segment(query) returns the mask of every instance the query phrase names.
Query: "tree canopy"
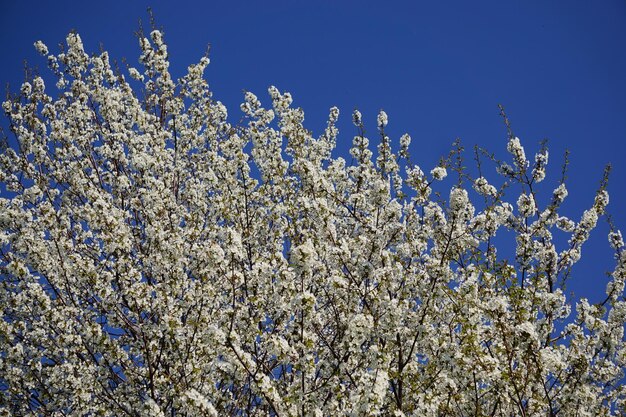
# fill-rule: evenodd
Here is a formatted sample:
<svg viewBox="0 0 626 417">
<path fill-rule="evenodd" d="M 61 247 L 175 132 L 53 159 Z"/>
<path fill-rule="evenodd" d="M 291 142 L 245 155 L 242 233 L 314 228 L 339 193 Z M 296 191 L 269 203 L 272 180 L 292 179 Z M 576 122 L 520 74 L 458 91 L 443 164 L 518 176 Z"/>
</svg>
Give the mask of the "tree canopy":
<svg viewBox="0 0 626 417">
<path fill-rule="evenodd" d="M 360 112 L 351 114 L 356 129 L 349 155 L 335 156 L 339 110 L 331 107 L 325 131 L 317 138 L 303 126 L 304 110 L 293 107 L 291 95 L 270 87 L 271 106 L 265 108 L 254 94 L 246 91 L 241 122 L 230 123 L 225 105 L 214 99 L 202 74 L 210 61 L 205 56 L 177 81 L 170 74 L 167 47 L 159 30 L 139 38 L 141 68 L 114 68 L 107 53 L 86 54 L 79 34 L 69 33 L 65 49 L 55 55 L 41 42 L 34 43 L 55 76 L 58 93 L 53 98 L 42 77 L 34 75 L 2 105 L 15 138 L 0 154 L 0 307 L 0 415 L 207 416 L 337 416 L 341 415 L 512 416 L 596 416 L 626 413 L 624 384 L 626 303 L 623 295 L 626 261 L 621 232 L 612 228 L 608 240 L 617 260 L 602 303 L 568 299 L 563 287 L 584 244 L 608 205 L 607 172 L 590 207 L 576 220 L 558 214 L 568 190 L 563 178 L 544 202 L 539 196 L 549 159 L 546 145 L 529 160 L 519 139 L 509 132 L 506 163 L 476 148 L 477 173 L 465 167 L 460 144 L 432 170 L 420 168 L 411 157 L 411 139 L 407 134 L 394 141 L 385 132 L 389 119 L 383 110 L 377 116 L 376 150 L 369 142 Z M 443 197 L 433 190 L 449 173 L 459 178 Z M 500 178 L 484 178 L 480 163 L 497 165 Z M 507 258 L 497 235 L 514 236 Z M 555 239 L 556 230 L 569 238 Z"/>
</svg>

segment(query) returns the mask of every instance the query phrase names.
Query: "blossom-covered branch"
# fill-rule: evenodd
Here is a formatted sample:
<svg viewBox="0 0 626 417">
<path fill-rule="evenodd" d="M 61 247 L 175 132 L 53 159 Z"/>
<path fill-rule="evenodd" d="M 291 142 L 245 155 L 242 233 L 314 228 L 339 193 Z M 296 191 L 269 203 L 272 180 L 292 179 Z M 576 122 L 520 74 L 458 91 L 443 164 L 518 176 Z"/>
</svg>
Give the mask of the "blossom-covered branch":
<svg viewBox="0 0 626 417">
<path fill-rule="evenodd" d="M 16 96 L 2 103 L 15 139 L 0 156 L 0 284 L 0 415 L 214 416 L 269 415 L 280 416 L 401 415 L 502 416 L 593 416 L 626 414 L 623 379 L 626 351 L 624 342 L 626 254 L 619 230 L 608 236 L 617 261 L 602 304 L 567 299 L 561 285 L 581 255 L 581 249 L 609 202 L 605 181 L 579 221 L 558 214 L 568 192 L 564 181 L 556 185 L 549 203 L 542 207 L 537 191 L 545 177 L 549 151 L 543 146 L 531 164 L 519 139 L 511 135 L 506 146 L 511 158 L 497 167 L 508 187 L 500 179 L 473 178 L 449 159 L 425 170 L 411 158 L 411 137 L 403 135 L 396 144 L 385 131 L 390 119 L 382 110 L 376 120 L 379 135 L 375 157 L 358 110 L 351 115 L 357 130 L 349 157 L 334 156 L 339 109 L 330 109 L 327 127 L 319 138 L 303 127 L 304 111 L 292 106 L 292 96 L 270 87 L 268 108 L 251 91 L 244 94 L 242 123 L 230 124 L 225 106 L 214 99 L 202 74 L 210 61 L 205 56 L 177 81 L 169 73 L 168 51 L 161 31 L 139 39 L 141 68 L 113 69 L 106 52 L 88 56 L 77 33 L 69 34 L 65 51 L 55 55 L 41 42 L 35 43 L 55 77 L 59 94 L 54 98 L 40 76 L 26 81 Z M 494 242 L 497 233 L 513 233 L 516 244 L 514 260 L 498 255 Z M 445 202 L 434 194 L 435 181 L 443 181 L 451 171 L 470 179 L 452 186 Z M 556 228 L 569 234 L 566 244 L 552 236 Z"/>
</svg>

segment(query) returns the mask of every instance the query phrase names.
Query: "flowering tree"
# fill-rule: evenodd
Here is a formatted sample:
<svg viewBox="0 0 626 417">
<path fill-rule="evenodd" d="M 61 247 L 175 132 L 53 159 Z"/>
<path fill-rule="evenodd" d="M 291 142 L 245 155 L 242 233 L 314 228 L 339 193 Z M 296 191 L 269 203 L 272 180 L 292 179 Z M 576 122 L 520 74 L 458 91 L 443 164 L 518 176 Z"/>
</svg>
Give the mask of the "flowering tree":
<svg viewBox="0 0 626 417">
<path fill-rule="evenodd" d="M 519 139 L 510 134 L 507 147 L 512 163 L 499 163 L 500 180 L 491 183 L 479 173 L 475 179 L 456 162 L 456 152 L 427 174 L 410 160 L 410 136 L 401 136 L 396 154 L 386 133 L 387 115 L 380 111 L 377 121 L 380 138 L 375 159 L 358 110 L 352 114 L 357 133 L 350 151 L 352 163 L 334 155 L 339 110 L 331 108 L 326 131 L 316 139 L 303 126 L 303 110 L 291 107 L 291 96 L 270 87 L 271 108 L 264 108 L 253 93 L 245 93 L 243 123 L 229 124 L 225 106 L 213 99 L 202 74 L 209 61 L 205 56 L 176 82 L 168 71 L 167 47 L 156 29 L 148 38 L 140 37 L 142 70 L 128 68 L 127 77 L 111 67 L 107 53 L 88 56 L 77 33 L 67 36 L 67 49 L 54 56 L 41 41 L 35 44 L 57 78 L 58 99 L 47 94 L 42 77 L 34 77 L 22 85 L 20 94 L 3 103 L 17 141 L 0 155 L 0 228 L 1 307 L 0 336 L 0 415 L 204 416 L 241 415 L 310 416 L 370 415 L 523 416 L 596 416 L 626 413 L 623 379 L 626 354 L 624 340 L 626 255 L 619 230 L 608 235 L 617 261 L 602 304 L 578 300 L 573 313 L 562 287 L 608 200 L 605 177 L 592 205 L 577 222 L 558 214 L 568 192 L 562 180 L 543 205 L 537 191 L 544 177 L 549 154 L 545 147 L 529 162 Z M 444 179 L 450 170 L 460 178 L 445 201 L 431 192 L 434 181 Z M 515 258 L 508 260 L 496 252 L 497 232 L 515 235 Z M 566 244 L 552 237 L 556 227 L 570 235 Z M 504 191 L 519 193 L 509 204 Z"/>
</svg>

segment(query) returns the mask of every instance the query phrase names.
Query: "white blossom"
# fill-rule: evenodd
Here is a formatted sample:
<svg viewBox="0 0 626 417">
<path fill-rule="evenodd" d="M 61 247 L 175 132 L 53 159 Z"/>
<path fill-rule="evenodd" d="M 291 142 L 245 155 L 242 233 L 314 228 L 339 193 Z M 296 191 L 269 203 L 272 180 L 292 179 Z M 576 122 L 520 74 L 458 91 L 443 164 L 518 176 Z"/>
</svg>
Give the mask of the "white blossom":
<svg viewBox="0 0 626 417">
<path fill-rule="evenodd" d="M 401 136 L 400 140 L 401 148 L 405 150 L 409 147 L 411 142 L 411 138 L 410 135 L 406 134 L 405 134 Z"/>
<path fill-rule="evenodd" d="M 139 81 L 143 81 L 144 80 L 144 76 L 135 68 L 132 67 L 128 69 L 130 77 L 132 78 Z"/>
<path fill-rule="evenodd" d="M 497 193 L 496 189 L 493 185 L 489 184 L 485 178 L 481 176 L 474 181 L 473 188 L 480 194 L 486 196 L 495 197 Z"/>
<path fill-rule="evenodd" d="M 608 239 L 610 244 L 613 249 L 617 250 L 621 249 L 624 245 L 624 242 L 622 236 L 621 231 L 617 230 L 617 231 L 609 233 Z"/>
<path fill-rule="evenodd" d="M 41 41 L 36 41 L 34 44 L 35 47 L 38 53 L 39 53 L 42 55 L 47 55 L 48 53 L 48 49 L 46 45 Z"/>
<path fill-rule="evenodd" d="M 554 190 L 553 195 L 554 200 L 558 203 L 560 203 L 564 201 L 568 194 L 567 188 L 566 188 L 564 184 L 560 184 L 557 188 L 557 189 Z"/>
<path fill-rule="evenodd" d="M 521 194 L 517 201 L 518 209 L 520 213 L 523 217 L 528 217 L 533 216 L 536 212 L 536 207 L 533 195 Z"/>
<path fill-rule="evenodd" d="M 378 115 L 377 118 L 377 125 L 380 130 L 384 129 L 384 127 L 386 127 L 388 123 L 388 117 L 386 113 L 382 110 L 381 110 Z"/>
<path fill-rule="evenodd" d="M 574 230 L 575 226 L 575 222 L 574 222 L 566 217 L 560 216 L 562 217 L 559 217 L 556 223 L 557 227 L 562 230 L 566 232 L 571 232 Z"/>
<path fill-rule="evenodd" d="M 519 138 L 515 137 L 509 140 L 507 147 L 507 149 L 514 159 L 515 164 L 518 170 L 525 170 L 528 166 L 528 162 L 526 158 L 524 149 L 520 142 Z"/>
<path fill-rule="evenodd" d="M 549 153 L 546 149 L 540 152 L 535 155 L 535 164 L 533 168 L 532 175 L 533 180 L 538 183 L 545 179 L 546 173 L 546 168 L 548 161 L 548 157 Z"/>
<path fill-rule="evenodd" d="M 440 183 L 455 160 L 445 159 L 427 174 L 409 158 L 410 137 L 386 135 L 387 114 L 375 114 L 380 137 L 376 159 L 358 110 L 351 114 L 355 132 L 349 155 L 337 155 L 339 110 L 332 106 L 322 134 L 315 138 L 289 93 L 270 86 L 268 106 L 255 93 L 245 92 L 239 114 L 229 115 L 225 105 L 214 98 L 204 77 L 209 58 L 199 58 L 178 81 L 171 76 L 164 33 L 155 30 L 140 39 L 140 69 L 128 68 L 131 83 L 112 69 L 107 53 L 87 54 L 77 33 L 69 34 L 63 52 L 52 56 L 42 42 L 34 44 L 57 78 L 58 96 L 47 95 L 44 77 L 30 77 L 2 105 L 17 139 L 0 152 L 0 268 L 2 276 L 0 335 L 0 415 L 299 416 L 625 415 L 626 401 L 623 379 L 626 356 L 624 335 L 626 259 L 621 232 L 615 228 L 608 237 L 617 264 L 609 278 L 588 276 L 606 283 L 605 300 L 577 300 L 563 289 L 591 233 L 605 214 L 609 200 L 605 182 L 577 223 L 560 211 L 568 190 L 562 182 L 545 202 L 543 184 L 548 155 L 544 148 L 536 155 L 532 174 L 519 138 L 511 138 L 506 147 L 514 162 L 496 167 L 505 178 L 491 183 L 471 169 L 459 169 L 458 181 L 451 189 Z"/>
<path fill-rule="evenodd" d="M 438 166 L 431 170 L 431 174 L 435 180 L 440 180 L 444 179 L 447 175 L 447 171 L 445 167 Z"/>
</svg>

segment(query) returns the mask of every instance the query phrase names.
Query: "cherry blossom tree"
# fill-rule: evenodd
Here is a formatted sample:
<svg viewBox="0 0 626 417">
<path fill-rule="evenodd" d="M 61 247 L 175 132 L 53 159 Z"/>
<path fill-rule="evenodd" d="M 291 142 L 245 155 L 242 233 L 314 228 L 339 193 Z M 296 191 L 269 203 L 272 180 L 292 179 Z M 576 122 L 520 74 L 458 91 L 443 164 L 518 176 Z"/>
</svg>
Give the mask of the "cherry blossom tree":
<svg viewBox="0 0 626 417">
<path fill-rule="evenodd" d="M 107 53 L 87 55 L 78 34 L 69 34 L 66 48 L 54 55 L 41 41 L 35 44 L 56 78 L 56 99 L 40 76 L 33 76 L 2 105 L 14 136 L 0 155 L 0 286 L 0 414 L 60 416 L 372 416 L 605 416 L 626 414 L 624 379 L 626 303 L 624 297 L 626 254 L 620 232 L 612 228 L 608 239 L 617 261 L 601 303 L 566 298 L 564 285 L 608 202 L 606 174 L 591 206 L 576 220 L 558 214 L 568 191 L 564 180 L 557 181 L 550 198 L 540 198 L 549 155 L 545 145 L 530 161 L 519 139 L 509 133 L 507 164 L 477 150 L 478 173 L 463 167 L 460 144 L 433 169 L 424 171 L 411 159 L 411 138 L 405 134 L 395 143 L 385 132 L 389 118 L 382 110 L 377 118 L 376 149 L 369 142 L 360 112 L 352 113 L 355 134 L 349 156 L 335 156 L 339 110 L 332 107 L 324 133 L 315 138 L 303 125 L 303 110 L 293 107 L 291 95 L 270 87 L 271 105 L 264 107 L 254 93 L 245 93 L 242 122 L 230 124 L 225 106 L 213 98 L 202 73 L 210 61 L 205 56 L 177 81 L 170 75 L 167 48 L 160 31 L 154 29 L 148 37 L 139 36 L 141 68 L 114 69 Z M 480 163 L 495 164 L 500 175 L 490 181 L 481 174 Z M 514 236 L 510 257 L 497 252 L 502 236 Z M 432 189 L 459 178 L 443 197 Z M 557 239 L 556 230 L 570 238 Z"/>
</svg>

